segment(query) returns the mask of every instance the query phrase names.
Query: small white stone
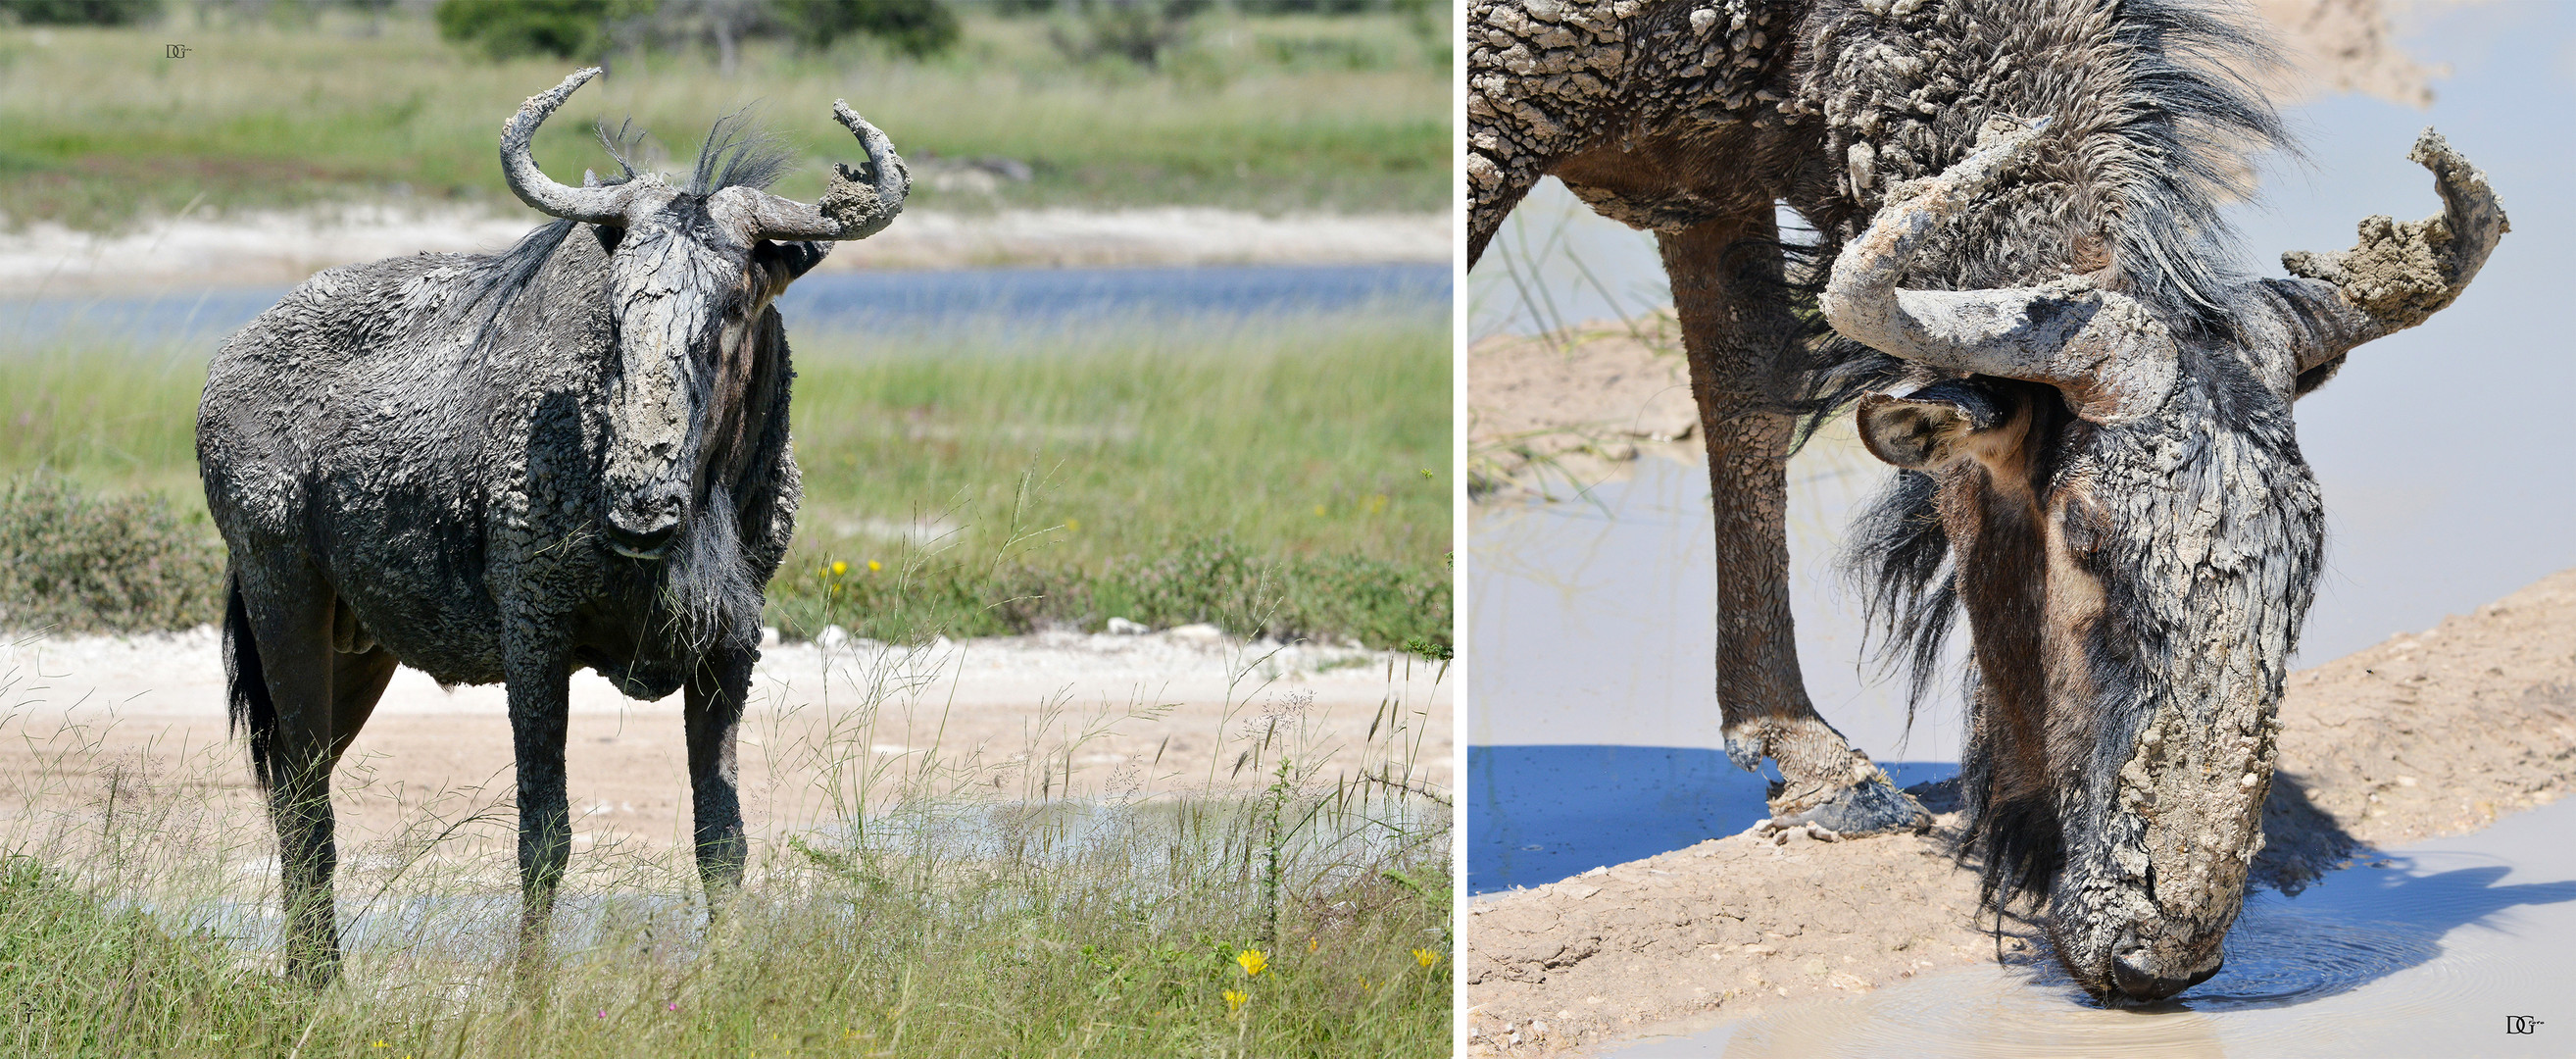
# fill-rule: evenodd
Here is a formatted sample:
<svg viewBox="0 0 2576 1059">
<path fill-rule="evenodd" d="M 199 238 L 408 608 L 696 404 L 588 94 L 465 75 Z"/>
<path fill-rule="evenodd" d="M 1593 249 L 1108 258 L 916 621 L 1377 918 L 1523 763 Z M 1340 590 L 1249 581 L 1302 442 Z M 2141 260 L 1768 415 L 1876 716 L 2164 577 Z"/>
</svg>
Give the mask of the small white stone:
<svg viewBox="0 0 2576 1059">
<path fill-rule="evenodd" d="M 1104 627 L 1107 634 L 1114 635 L 1145 635 L 1152 631 L 1147 625 L 1124 618 L 1114 616 L 1107 619 Z"/>
<path fill-rule="evenodd" d="M 1692 11 L 1689 16 L 1689 20 L 1694 32 L 1705 34 L 1717 20 L 1718 14 L 1714 9 L 1703 8 Z"/>
<path fill-rule="evenodd" d="M 814 642 L 819 646 L 828 649 L 841 647 L 849 641 L 848 631 L 839 625 L 828 625 L 815 638 Z"/>
<path fill-rule="evenodd" d="M 1175 627 L 1166 631 L 1165 635 L 1176 640 L 1196 642 L 1212 642 L 1223 638 L 1224 634 L 1220 628 L 1212 624 L 1204 623 L 1194 623 Z"/>
</svg>

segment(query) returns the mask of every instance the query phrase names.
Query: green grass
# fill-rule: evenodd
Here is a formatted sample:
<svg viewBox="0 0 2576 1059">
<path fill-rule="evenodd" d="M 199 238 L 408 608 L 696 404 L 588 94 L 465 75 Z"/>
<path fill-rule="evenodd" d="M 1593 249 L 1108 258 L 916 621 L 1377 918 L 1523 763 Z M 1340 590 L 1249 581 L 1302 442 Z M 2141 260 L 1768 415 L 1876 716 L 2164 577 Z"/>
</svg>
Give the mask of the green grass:
<svg viewBox="0 0 2576 1059">
<path fill-rule="evenodd" d="M 798 337 L 794 439 L 807 493 L 794 549 L 771 589 L 771 621 L 796 638 L 833 624 L 883 640 L 1020 633 L 1048 623 L 1095 629 L 1113 615 L 1160 626 L 1216 621 L 1240 632 L 1357 640 L 1374 647 L 1450 643 L 1447 321 L 1389 310 L 1329 318 L 1265 318 L 1210 329 L 1108 324 L 1044 336 L 943 334 L 892 341 L 898 352 L 863 352 L 831 334 Z M 195 356 L 108 348 L 61 348 L 0 358 L 0 476 L 52 475 L 93 493 L 165 497 L 167 543 L 138 530 L 119 555 L 175 554 L 210 538 L 193 465 L 193 416 L 205 369 Z M 0 510 L 0 555 L 64 583 L 122 559 L 50 543 L 9 552 L 11 514 Z M 184 606 L 130 617 L 57 617 L 68 627 L 160 627 L 214 620 L 201 592 Z M 33 614 L 27 602 L 0 595 L 0 607 Z"/>
<path fill-rule="evenodd" d="M 830 121 L 830 101 L 845 96 L 914 159 L 1002 156 L 1027 162 L 1034 176 L 991 192 L 924 185 L 913 200 L 923 207 L 1208 205 L 1261 210 L 1439 210 L 1450 202 L 1450 68 L 1445 37 L 1402 15 L 1244 18 L 1222 13 L 1202 18 L 1191 41 L 1153 72 L 1111 61 L 1072 62 L 1048 42 L 1046 20 L 968 17 L 962 47 L 935 60 L 911 61 L 856 42 L 822 55 L 754 41 L 731 79 L 698 53 L 621 56 L 611 76 L 583 90 L 537 139 L 538 160 L 561 180 L 609 164 L 588 131 L 593 119 L 633 116 L 682 169 L 716 117 L 757 101 L 768 124 L 813 161 L 776 189 L 810 201 L 820 192 L 825 161 L 856 158 L 855 144 Z M 309 24 L 193 22 L 186 14 L 140 30 L 0 27 L 0 211 L 15 225 L 38 219 L 103 230 L 189 209 L 218 211 L 355 201 L 464 202 L 517 210 L 494 161 L 499 125 L 527 96 L 554 84 L 577 63 L 544 58 L 495 62 L 441 42 L 425 18 L 394 16 L 373 36 L 362 20 L 336 12 Z M 171 41 L 192 47 L 184 60 L 163 57 Z"/>
</svg>

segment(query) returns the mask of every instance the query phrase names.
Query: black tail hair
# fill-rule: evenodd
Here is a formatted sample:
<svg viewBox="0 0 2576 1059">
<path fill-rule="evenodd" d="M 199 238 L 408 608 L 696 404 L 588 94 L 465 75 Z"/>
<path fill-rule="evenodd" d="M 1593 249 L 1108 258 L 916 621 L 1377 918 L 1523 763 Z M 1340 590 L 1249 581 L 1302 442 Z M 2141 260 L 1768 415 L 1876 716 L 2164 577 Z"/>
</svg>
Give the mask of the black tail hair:
<svg viewBox="0 0 2576 1059">
<path fill-rule="evenodd" d="M 227 599 L 223 633 L 228 696 L 229 732 L 247 734 L 250 762 L 261 791 L 272 790 L 276 774 L 273 758 L 278 715 L 268 687 L 236 573 L 226 570 Z"/>
</svg>

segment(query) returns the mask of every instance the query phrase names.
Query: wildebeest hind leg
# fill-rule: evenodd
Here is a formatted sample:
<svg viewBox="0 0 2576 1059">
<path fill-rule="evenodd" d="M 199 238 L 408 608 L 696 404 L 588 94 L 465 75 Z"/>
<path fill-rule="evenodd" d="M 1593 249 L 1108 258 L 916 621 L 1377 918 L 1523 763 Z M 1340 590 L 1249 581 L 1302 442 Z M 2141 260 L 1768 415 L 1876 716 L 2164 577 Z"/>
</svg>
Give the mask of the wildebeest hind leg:
<svg viewBox="0 0 2576 1059">
<path fill-rule="evenodd" d="M 355 654 L 337 653 L 333 655 L 331 684 L 332 702 L 332 756 L 335 760 L 345 753 L 354 738 L 372 714 L 398 665 L 393 655 L 381 647 Z"/>
<path fill-rule="evenodd" d="M 289 978 L 319 986 L 337 976 L 339 957 L 332 882 L 336 861 L 333 814 L 329 802 L 330 775 L 343 742 L 335 738 L 333 719 L 334 656 L 329 643 L 334 595 L 318 574 L 298 559 L 280 565 L 241 563 L 235 570 L 247 621 L 273 712 L 273 727 L 263 736 L 254 732 L 255 754 L 262 755 L 271 817 L 279 837 L 285 929 L 285 967 Z"/>
<path fill-rule="evenodd" d="M 1753 771 L 1766 756 L 1778 764 L 1784 783 L 1769 805 L 1776 821 L 1811 821 L 1844 833 L 1866 834 L 1921 827 L 1930 817 L 1813 710 L 1799 669 L 1788 589 L 1785 471 L 1794 424 L 1782 398 L 1789 389 L 1802 334 L 1786 303 L 1776 225 L 1767 202 L 1757 212 L 1736 220 L 1704 223 L 1659 239 L 1679 318 L 1709 458 L 1718 585 L 1716 682 L 1727 752 L 1736 765 Z"/>
<path fill-rule="evenodd" d="M 698 865 L 711 909 L 740 884 L 748 848 L 739 804 L 736 735 L 748 691 L 754 658 L 747 652 L 728 652 L 704 660 L 685 689 L 685 729 L 693 793 L 693 815 Z"/>
</svg>

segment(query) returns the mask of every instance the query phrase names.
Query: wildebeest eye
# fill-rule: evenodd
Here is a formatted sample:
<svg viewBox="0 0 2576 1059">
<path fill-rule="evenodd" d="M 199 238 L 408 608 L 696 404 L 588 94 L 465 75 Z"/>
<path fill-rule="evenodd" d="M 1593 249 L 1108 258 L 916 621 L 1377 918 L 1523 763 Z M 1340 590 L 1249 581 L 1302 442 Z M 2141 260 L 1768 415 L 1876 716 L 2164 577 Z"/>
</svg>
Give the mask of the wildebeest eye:
<svg viewBox="0 0 2576 1059">
<path fill-rule="evenodd" d="M 2091 554 L 2104 544 L 2109 530 L 2107 514 L 2088 496 L 2078 493 L 2068 496 L 2059 506 L 2059 514 L 2061 537 L 2068 549 L 2079 554 Z"/>
</svg>

